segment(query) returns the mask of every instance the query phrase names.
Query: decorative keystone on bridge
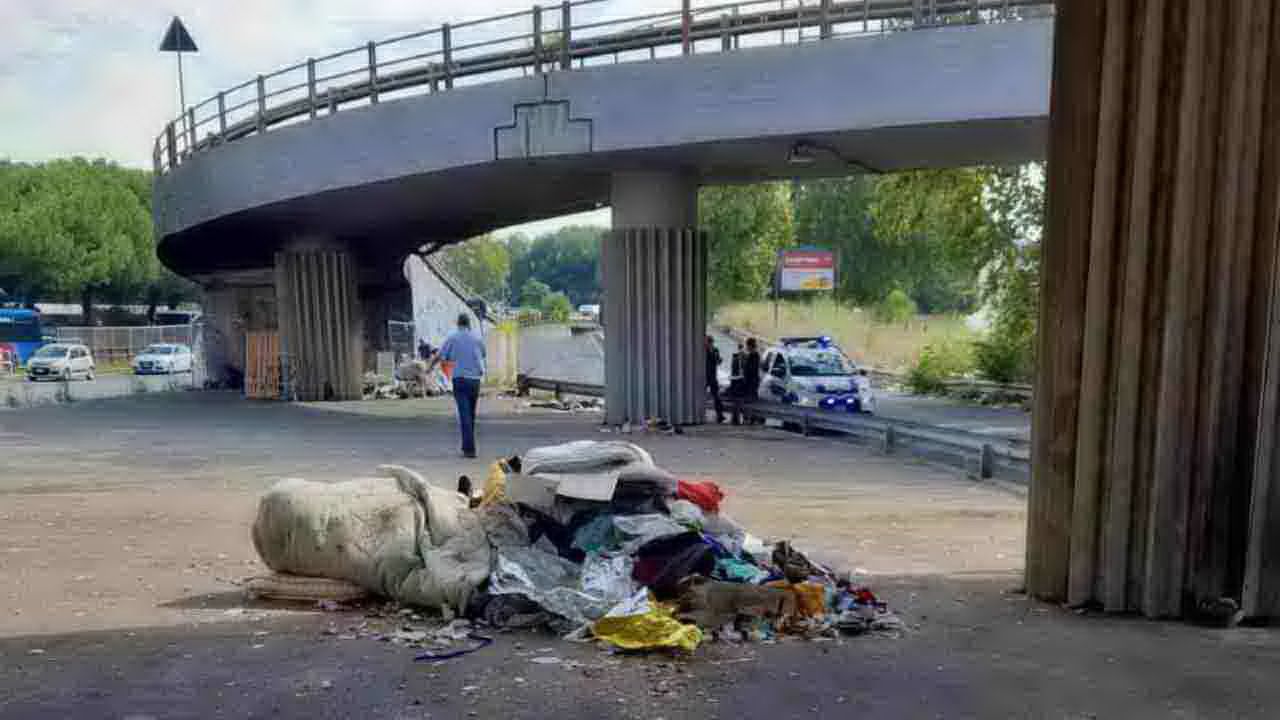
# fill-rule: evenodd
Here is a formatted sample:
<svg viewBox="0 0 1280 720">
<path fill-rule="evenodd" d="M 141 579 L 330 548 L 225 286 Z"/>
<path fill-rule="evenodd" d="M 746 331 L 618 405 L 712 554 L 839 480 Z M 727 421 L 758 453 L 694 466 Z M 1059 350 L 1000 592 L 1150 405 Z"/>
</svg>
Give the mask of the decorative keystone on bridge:
<svg viewBox="0 0 1280 720">
<path fill-rule="evenodd" d="M 511 125 L 494 128 L 494 148 L 496 160 L 540 157 L 591 152 L 593 144 L 592 120 L 571 118 L 569 103 L 562 100 L 517 104 L 514 108 L 514 121 Z"/>
</svg>

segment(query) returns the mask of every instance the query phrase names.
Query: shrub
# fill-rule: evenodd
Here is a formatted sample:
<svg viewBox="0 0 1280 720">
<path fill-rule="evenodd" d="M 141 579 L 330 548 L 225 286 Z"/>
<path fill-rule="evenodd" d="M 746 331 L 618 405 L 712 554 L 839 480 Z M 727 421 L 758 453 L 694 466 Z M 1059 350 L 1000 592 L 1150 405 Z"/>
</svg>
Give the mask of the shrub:
<svg viewBox="0 0 1280 720">
<path fill-rule="evenodd" d="M 986 379 L 994 382 L 1006 384 L 1029 381 L 1032 363 L 1031 359 L 1032 355 L 1029 338 L 1012 337 L 1002 333 L 992 333 L 974 343 L 975 366 L 979 374 Z"/>
<path fill-rule="evenodd" d="M 907 383 L 912 392 L 920 394 L 933 394 L 946 392 L 945 381 L 973 372 L 974 363 L 971 343 L 959 341 L 944 341 L 930 344 L 923 348 L 917 361 L 908 371 Z"/>
<path fill-rule="evenodd" d="M 886 324 L 897 324 L 906 325 L 918 312 L 918 307 L 914 300 L 901 289 L 893 289 L 874 307 L 874 314 L 877 321 Z"/>
</svg>

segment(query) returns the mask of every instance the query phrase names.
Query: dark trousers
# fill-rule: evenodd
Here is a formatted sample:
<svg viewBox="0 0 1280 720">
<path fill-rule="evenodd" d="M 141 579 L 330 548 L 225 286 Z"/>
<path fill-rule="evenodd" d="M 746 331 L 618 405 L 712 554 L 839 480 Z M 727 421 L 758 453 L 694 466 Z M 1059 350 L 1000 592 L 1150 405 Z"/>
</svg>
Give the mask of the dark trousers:
<svg viewBox="0 0 1280 720">
<path fill-rule="evenodd" d="M 476 454 L 475 434 L 475 420 L 480 388 L 480 380 L 466 377 L 455 377 L 453 381 L 453 393 L 457 410 L 459 426 L 462 440 L 462 451 L 464 455 L 472 456 Z"/>
<path fill-rule="evenodd" d="M 706 386 L 713 400 L 714 407 L 716 414 L 717 422 L 722 422 L 724 418 L 724 410 L 721 397 L 719 385 L 717 379 L 708 379 Z"/>
<path fill-rule="evenodd" d="M 730 390 L 733 401 L 732 416 L 732 424 L 738 425 L 742 422 L 744 417 L 747 425 L 756 424 L 756 419 L 750 414 L 744 412 L 743 404 L 756 400 L 756 393 L 749 391 L 745 381 L 735 380 L 733 385 Z"/>
</svg>

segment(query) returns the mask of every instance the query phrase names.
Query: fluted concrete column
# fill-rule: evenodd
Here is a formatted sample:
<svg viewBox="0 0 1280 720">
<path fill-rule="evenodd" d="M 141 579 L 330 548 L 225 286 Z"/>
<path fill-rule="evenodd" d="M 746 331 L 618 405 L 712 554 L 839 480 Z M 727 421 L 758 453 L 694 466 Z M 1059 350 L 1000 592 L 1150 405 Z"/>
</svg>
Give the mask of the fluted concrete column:
<svg viewBox="0 0 1280 720">
<path fill-rule="evenodd" d="M 1192 616 L 1231 598 L 1252 618 L 1280 617 L 1280 213 L 1280 2 L 1142 2 L 1138 0 L 1074 0 L 1057 4 L 1041 311 L 1026 567 L 1028 591 L 1042 598 L 1158 617 Z"/>
<path fill-rule="evenodd" d="M 276 288 L 280 322 L 282 362 L 287 397 L 303 401 L 360 399 L 360 366 L 362 343 L 357 304 L 356 268 L 351 254 L 341 246 L 321 241 L 306 240 L 293 243 L 275 255 Z"/>
<path fill-rule="evenodd" d="M 614 231 L 602 241 L 603 248 L 606 402 L 606 423 L 638 423 L 650 417 L 684 425 L 703 422 L 704 388 L 703 339 L 706 327 L 706 243 L 696 230 L 696 184 L 692 177 L 677 173 L 632 172 L 615 174 L 613 188 Z"/>
</svg>

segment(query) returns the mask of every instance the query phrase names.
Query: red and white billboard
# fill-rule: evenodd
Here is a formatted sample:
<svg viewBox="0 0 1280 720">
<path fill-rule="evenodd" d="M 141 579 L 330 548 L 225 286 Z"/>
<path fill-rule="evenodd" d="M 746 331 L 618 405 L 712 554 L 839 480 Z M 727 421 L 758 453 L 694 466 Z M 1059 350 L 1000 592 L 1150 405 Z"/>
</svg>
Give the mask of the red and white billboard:
<svg viewBox="0 0 1280 720">
<path fill-rule="evenodd" d="M 780 250 L 779 257 L 779 287 L 782 292 L 797 291 L 826 291 L 833 290 L 835 286 L 835 256 L 833 251 L 813 249 Z"/>
</svg>

